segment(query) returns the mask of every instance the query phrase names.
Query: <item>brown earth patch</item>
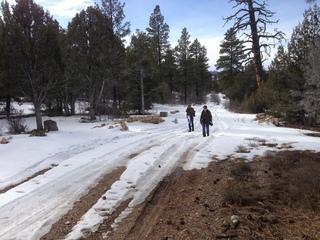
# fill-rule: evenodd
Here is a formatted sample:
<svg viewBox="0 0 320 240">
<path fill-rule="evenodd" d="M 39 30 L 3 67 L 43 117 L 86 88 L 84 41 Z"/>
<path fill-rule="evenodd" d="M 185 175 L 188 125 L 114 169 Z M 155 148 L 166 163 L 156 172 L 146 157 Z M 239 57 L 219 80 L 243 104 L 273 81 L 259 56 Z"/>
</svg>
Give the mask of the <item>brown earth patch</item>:
<svg viewBox="0 0 320 240">
<path fill-rule="evenodd" d="M 94 187 L 84 196 L 77 202 L 74 205 L 72 209 L 55 223 L 53 225 L 48 233 L 41 237 L 41 240 L 51 240 L 64 239 L 72 230 L 72 229 L 81 218 L 104 194 L 108 189 L 110 189 L 112 184 L 117 180 L 118 180 L 125 169 L 125 167 L 121 167 L 108 174 L 103 177 L 98 183 L 95 187 Z M 125 208 L 121 205 L 116 212 L 120 212 Z M 89 237 L 92 232 L 88 232 L 84 234 Z"/>
</svg>

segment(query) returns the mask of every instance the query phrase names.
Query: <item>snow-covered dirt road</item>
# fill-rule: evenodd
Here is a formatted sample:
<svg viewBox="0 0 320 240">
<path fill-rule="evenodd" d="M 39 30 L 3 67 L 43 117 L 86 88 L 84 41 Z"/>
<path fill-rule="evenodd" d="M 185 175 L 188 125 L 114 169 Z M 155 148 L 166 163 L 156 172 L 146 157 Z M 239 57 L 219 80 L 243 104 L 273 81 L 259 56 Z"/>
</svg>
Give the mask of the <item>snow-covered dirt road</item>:
<svg viewBox="0 0 320 240">
<path fill-rule="evenodd" d="M 230 113 L 221 106 L 213 104 L 207 104 L 213 115 L 213 124 L 210 137 L 202 137 L 201 128 L 199 121 L 201 106 L 196 106 L 195 131 L 188 133 L 184 106 L 156 106 L 155 111 L 175 112 L 166 117 L 164 123 L 158 124 L 145 124 L 136 122 L 128 124 L 130 131 L 120 131 L 119 127 L 111 129 L 107 127 L 97 127 L 101 123 L 79 123 L 77 118 L 51 118 L 58 122 L 59 132 L 50 132 L 46 138 L 31 138 L 27 136 L 14 136 L 9 144 L 0 146 L 1 154 L 0 190 L 5 190 L 0 195 L 0 239 L 14 239 L 18 240 L 33 239 L 39 239 L 50 230 L 51 226 L 72 208 L 75 202 L 85 195 L 98 183 L 100 179 L 122 167 L 120 177 L 114 180 L 113 184 L 101 196 L 97 196 L 97 201 L 82 217 L 64 239 L 78 239 L 88 230 L 95 231 L 106 216 L 110 215 L 122 202 L 129 201 L 127 207 L 115 220 L 114 227 L 121 223 L 121 219 L 127 216 L 132 210 L 136 206 L 144 200 L 163 178 L 171 174 L 178 166 L 186 170 L 205 167 L 211 161 L 224 158 L 235 153 L 236 148 L 240 145 L 248 146 L 258 139 L 279 144 L 285 143 L 297 149 L 319 149 L 319 139 L 306 137 L 301 130 L 281 128 L 266 124 L 260 124 L 253 120 L 254 115 L 245 115 Z M 251 149 L 250 153 L 238 153 L 249 159 L 255 155 L 262 154 L 267 148 L 260 147 Z M 32 125 L 32 119 L 28 119 L 28 124 Z"/>
</svg>

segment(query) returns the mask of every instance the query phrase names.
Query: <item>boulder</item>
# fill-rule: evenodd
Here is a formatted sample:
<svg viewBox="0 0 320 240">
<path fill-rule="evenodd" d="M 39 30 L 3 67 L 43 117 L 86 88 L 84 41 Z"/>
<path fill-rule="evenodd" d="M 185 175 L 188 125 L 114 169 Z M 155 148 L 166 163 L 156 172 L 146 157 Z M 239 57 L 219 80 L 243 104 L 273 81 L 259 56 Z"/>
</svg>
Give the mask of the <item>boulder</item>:
<svg viewBox="0 0 320 240">
<path fill-rule="evenodd" d="M 55 121 L 51 120 L 45 120 L 44 123 L 44 130 L 47 131 L 58 131 L 57 123 Z"/>
<path fill-rule="evenodd" d="M 0 144 L 5 144 L 9 143 L 8 139 L 4 138 L 2 138 L 0 142 Z"/>
<path fill-rule="evenodd" d="M 160 117 L 168 117 L 168 112 L 160 112 Z"/>
</svg>

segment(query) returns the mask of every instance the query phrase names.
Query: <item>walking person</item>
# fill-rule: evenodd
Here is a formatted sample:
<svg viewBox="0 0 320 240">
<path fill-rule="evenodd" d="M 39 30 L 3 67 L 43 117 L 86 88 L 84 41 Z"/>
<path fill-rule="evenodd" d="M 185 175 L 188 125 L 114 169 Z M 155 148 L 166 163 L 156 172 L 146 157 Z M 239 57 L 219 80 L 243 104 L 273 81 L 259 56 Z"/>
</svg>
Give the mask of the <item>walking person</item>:
<svg viewBox="0 0 320 240">
<path fill-rule="evenodd" d="M 193 107 L 190 106 L 192 105 L 188 105 L 188 106 L 186 110 L 186 116 L 188 119 L 189 132 L 194 131 L 194 122 L 195 112 Z"/>
<path fill-rule="evenodd" d="M 209 125 L 213 126 L 212 121 L 212 115 L 210 111 L 207 107 L 206 104 L 203 108 L 203 109 L 202 113 L 201 111 L 200 122 L 202 126 L 203 137 L 209 136 Z"/>
</svg>

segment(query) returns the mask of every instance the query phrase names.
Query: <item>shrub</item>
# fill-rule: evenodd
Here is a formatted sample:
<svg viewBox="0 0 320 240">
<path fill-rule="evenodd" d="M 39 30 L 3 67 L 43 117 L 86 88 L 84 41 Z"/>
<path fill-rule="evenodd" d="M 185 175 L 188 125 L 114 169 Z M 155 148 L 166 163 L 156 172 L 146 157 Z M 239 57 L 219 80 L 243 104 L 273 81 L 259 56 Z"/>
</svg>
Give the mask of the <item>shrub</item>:
<svg viewBox="0 0 320 240">
<path fill-rule="evenodd" d="M 249 150 L 248 150 L 246 146 L 242 145 L 238 145 L 235 150 L 235 152 L 240 153 L 248 153 L 251 151 Z"/>
<path fill-rule="evenodd" d="M 8 118 L 7 121 L 7 126 L 9 133 L 13 134 L 17 134 L 26 133 L 24 132 L 28 131 L 28 126 L 24 124 L 25 120 L 21 118 L 22 113 L 20 113 L 20 115 L 18 117 L 14 118 Z"/>
<path fill-rule="evenodd" d="M 39 137 L 47 136 L 44 130 L 39 130 L 35 129 L 29 132 L 31 138 L 32 137 L 36 137 L 34 136 Z"/>
</svg>

